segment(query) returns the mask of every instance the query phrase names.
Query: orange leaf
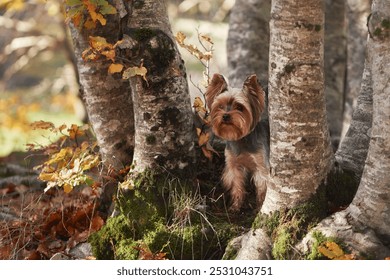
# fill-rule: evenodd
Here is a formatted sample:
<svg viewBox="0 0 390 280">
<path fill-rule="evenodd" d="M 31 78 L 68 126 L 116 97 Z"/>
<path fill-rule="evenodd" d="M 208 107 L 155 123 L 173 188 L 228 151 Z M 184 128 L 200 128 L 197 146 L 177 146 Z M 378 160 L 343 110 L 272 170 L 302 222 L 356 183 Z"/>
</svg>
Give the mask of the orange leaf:
<svg viewBox="0 0 390 280">
<path fill-rule="evenodd" d="M 68 129 L 70 139 L 73 140 L 74 140 L 78 137 L 76 136 L 81 136 L 85 134 L 83 130 L 80 129 L 77 125 L 73 124 L 72 124 L 71 128 Z"/>
<path fill-rule="evenodd" d="M 54 130 L 55 128 L 54 124 L 52 122 L 40 121 L 36 121 L 31 124 L 31 126 L 33 130 L 39 129 L 48 130 Z"/>
<path fill-rule="evenodd" d="M 345 254 L 344 252 L 337 243 L 333 242 L 324 242 L 326 243 L 322 246 L 319 246 L 318 249 L 319 252 L 328 258 L 333 260 L 336 259 L 341 259 Z"/>
<path fill-rule="evenodd" d="M 104 37 L 96 36 L 89 36 L 89 41 L 90 45 L 92 48 L 97 50 L 100 51 L 106 48 L 112 48 L 112 44 L 109 44 Z"/>
<path fill-rule="evenodd" d="M 112 74 L 116 73 L 120 73 L 123 69 L 124 66 L 121 64 L 117 64 L 113 63 L 109 66 L 108 71 L 108 73 Z"/>
</svg>

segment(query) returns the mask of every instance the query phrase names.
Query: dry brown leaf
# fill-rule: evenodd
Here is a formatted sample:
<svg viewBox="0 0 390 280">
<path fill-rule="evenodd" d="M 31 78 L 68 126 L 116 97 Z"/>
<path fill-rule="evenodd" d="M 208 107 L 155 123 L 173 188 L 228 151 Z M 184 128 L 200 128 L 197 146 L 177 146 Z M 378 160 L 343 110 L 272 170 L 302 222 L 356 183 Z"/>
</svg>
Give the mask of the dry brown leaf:
<svg viewBox="0 0 390 280">
<path fill-rule="evenodd" d="M 43 121 L 36 121 L 31 124 L 31 128 L 34 130 L 40 129 L 47 130 L 53 130 L 55 129 L 55 125 L 51 122 Z"/>
</svg>

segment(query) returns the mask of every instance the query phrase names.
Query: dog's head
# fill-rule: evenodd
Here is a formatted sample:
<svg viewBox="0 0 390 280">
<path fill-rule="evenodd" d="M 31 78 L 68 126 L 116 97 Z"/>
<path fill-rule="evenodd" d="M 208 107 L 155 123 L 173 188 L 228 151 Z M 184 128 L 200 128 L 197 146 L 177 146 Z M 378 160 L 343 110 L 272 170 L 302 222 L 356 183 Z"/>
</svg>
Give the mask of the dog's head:
<svg viewBox="0 0 390 280">
<path fill-rule="evenodd" d="M 210 111 L 211 123 L 213 131 L 220 138 L 230 141 L 236 141 L 244 137 L 249 134 L 260 120 L 261 114 L 264 110 L 265 103 L 264 105 L 265 94 L 257 79 L 256 75 L 249 76 L 245 81 L 241 89 L 235 88 L 230 88 L 222 75 L 218 74 L 214 74 L 208 87 L 206 93 L 206 102 Z"/>
</svg>

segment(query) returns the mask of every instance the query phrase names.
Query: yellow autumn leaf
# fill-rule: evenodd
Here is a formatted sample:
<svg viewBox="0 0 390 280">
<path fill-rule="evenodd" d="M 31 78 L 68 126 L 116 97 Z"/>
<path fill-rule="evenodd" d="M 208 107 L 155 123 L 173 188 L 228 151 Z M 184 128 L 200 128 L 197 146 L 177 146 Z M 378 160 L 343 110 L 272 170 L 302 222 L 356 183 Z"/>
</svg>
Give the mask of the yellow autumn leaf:
<svg viewBox="0 0 390 280">
<path fill-rule="evenodd" d="M 63 187 L 65 193 L 69 193 L 73 190 L 73 186 L 69 184 L 64 184 Z"/>
<path fill-rule="evenodd" d="M 204 109 L 204 103 L 201 99 L 200 97 L 195 97 L 194 100 L 193 108 L 194 107 L 196 112 L 200 111 Z"/>
<path fill-rule="evenodd" d="M 99 21 L 103 26 L 106 25 L 106 20 L 103 16 L 102 14 L 98 13 L 97 14 L 94 10 L 92 11 L 91 9 L 90 14 L 91 18 L 96 24 L 96 21 Z"/>
<path fill-rule="evenodd" d="M 92 48 L 97 50 L 100 51 L 104 49 L 111 48 L 112 50 L 113 45 L 107 42 L 105 38 L 104 37 L 96 36 L 89 36 L 89 43 Z"/>
<path fill-rule="evenodd" d="M 42 121 L 36 121 L 32 123 L 31 122 L 31 126 L 32 130 L 42 129 L 43 130 L 54 130 L 55 128 L 54 124 L 52 122 Z"/>
<path fill-rule="evenodd" d="M 60 132 L 63 132 L 61 131 L 67 128 L 67 127 L 68 126 L 64 124 L 60 126 L 56 129 Z"/>
<path fill-rule="evenodd" d="M 146 76 L 147 72 L 147 70 L 141 63 L 141 66 L 139 67 L 131 67 L 126 69 L 123 73 L 122 78 L 125 79 L 129 79 L 129 78 L 137 76 L 137 75 L 140 76 L 147 82 Z"/>
<path fill-rule="evenodd" d="M 85 21 L 84 26 L 87 30 L 95 29 L 96 27 L 96 22 L 95 22 L 90 18 L 89 18 Z M 79 22 L 81 22 L 82 18 L 80 16 Z M 78 26 L 77 24 L 76 26 Z"/>
<path fill-rule="evenodd" d="M 69 133 L 69 137 L 71 140 L 75 140 L 78 136 L 81 136 L 85 134 L 85 132 L 81 129 L 80 128 L 80 127 L 75 124 L 73 124 L 70 126 L 72 127 L 67 130 Z"/>
<path fill-rule="evenodd" d="M 0 8 L 3 8 L 4 5 L 6 8 L 6 10 L 11 10 L 9 11 L 15 10 L 13 11 L 18 11 L 22 10 L 25 6 L 25 1 L 23 0 L 1 0 L 0 3 Z"/>
<path fill-rule="evenodd" d="M 326 241 L 323 246 L 319 246 L 318 249 L 318 251 L 326 257 L 332 260 L 339 259 L 346 254 L 344 252 L 337 243 Z"/>
<path fill-rule="evenodd" d="M 116 73 L 120 73 L 123 69 L 124 66 L 121 64 L 117 63 L 113 63 L 109 66 L 108 71 L 108 73 L 112 74 Z"/>
<path fill-rule="evenodd" d="M 200 37 L 201 39 L 213 45 L 214 43 L 211 38 L 212 37 L 210 37 L 206 35 L 201 34 Z"/>
<path fill-rule="evenodd" d="M 61 166 L 63 166 L 67 164 L 68 159 L 72 157 L 73 151 L 71 147 L 64 147 L 66 148 L 62 148 L 58 153 L 54 154 L 50 160 L 45 164 L 49 165 L 54 164 L 58 164 Z"/>
<path fill-rule="evenodd" d="M 186 38 L 186 35 L 183 33 L 179 31 L 179 33 L 178 31 L 175 37 L 176 40 L 180 46 L 184 45 L 184 42 Z"/>
<path fill-rule="evenodd" d="M 41 172 L 38 177 L 40 180 L 45 181 L 55 181 L 57 177 L 57 174 L 55 173 L 47 173 Z"/>
<path fill-rule="evenodd" d="M 112 60 L 110 61 L 114 61 L 115 59 L 116 54 L 114 49 L 109 49 L 101 51 L 101 54 L 105 56 L 106 58 Z"/>
<path fill-rule="evenodd" d="M 89 155 L 84 159 L 83 160 L 82 165 L 82 169 L 83 171 L 91 169 L 94 167 L 98 166 L 100 162 L 100 159 L 98 155 Z"/>
</svg>

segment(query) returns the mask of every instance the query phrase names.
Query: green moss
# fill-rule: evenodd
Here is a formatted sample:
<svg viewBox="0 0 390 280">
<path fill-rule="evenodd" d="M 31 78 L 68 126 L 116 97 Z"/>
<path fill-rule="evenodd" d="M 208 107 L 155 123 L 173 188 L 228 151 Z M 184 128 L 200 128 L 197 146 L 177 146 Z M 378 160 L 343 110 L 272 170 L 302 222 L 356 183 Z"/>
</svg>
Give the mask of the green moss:
<svg viewBox="0 0 390 280">
<path fill-rule="evenodd" d="M 312 260 L 328 260 L 330 259 L 320 253 L 319 248 L 320 246 L 324 246 L 326 242 L 333 242 L 337 244 L 345 253 L 345 254 L 349 254 L 347 246 L 339 239 L 335 237 L 329 237 L 325 236 L 322 232 L 318 231 L 314 231 L 313 233 L 312 231 L 312 237 L 314 240 L 312 246 L 311 244 L 311 249 L 309 253 L 305 256 L 305 259 Z M 360 257 L 361 259 L 361 254 Z"/>
<path fill-rule="evenodd" d="M 322 26 L 318 24 L 316 25 L 315 26 L 315 31 L 317 32 L 321 31 L 322 27 Z"/>
<path fill-rule="evenodd" d="M 139 254 L 139 250 L 137 249 L 140 245 L 141 244 L 137 241 L 132 240 L 134 239 L 123 239 L 125 240 L 120 240 L 118 244 L 115 247 L 114 254 L 115 252 L 115 259 L 120 260 L 134 260 L 138 259 Z"/>
<path fill-rule="evenodd" d="M 285 225 L 283 225 L 277 229 L 276 236 L 274 240 L 273 248 L 272 250 L 272 254 L 274 258 L 279 260 L 288 259 L 288 252 L 290 252 L 292 247 L 295 242 L 294 238 L 293 237 L 293 233 L 291 232 L 291 228 Z"/>
<path fill-rule="evenodd" d="M 121 193 L 117 199 L 117 206 L 121 213 L 118 217 L 108 219 L 106 225 L 98 232 L 92 235 L 90 239 L 94 254 L 99 259 L 134 259 L 138 258 L 138 251 L 134 248 L 139 244 L 145 244 L 152 253 L 165 252 L 169 259 L 197 259 L 218 258 L 222 257 L 226 245 L 230 239 L 238 234 L 238 227 L 219 219 L 211 220 L 206 212 L 202 212 L 199 207 L 203 205 L 203 198 L 197 192 L 193 193 L 189 185 L 185 182 L 166 174 L 159 174 L 153 171 L 146 171 L 134 177 L 134 189 Z"/>
<path fill-rule="evenodd" d="M 297 206 L 291 209 L 282 209 L 271 214 L 272 215 L 259 214 L 256 218 L 252 225 L 253 228 L 261 228 L 265 230 L 267 234 L 271 237 L 274 243 L 272 254 L 275 259 L 290 259 L 296 257 L 292 246 L 299 240 L 321 219 L 326 216 L 327 210 L 327 202 L 325 185 L 323 184 L 318 189 L 316 194 L 311 197 L 308 201 Z"/>
<path fill-rule="evenodd" d="M 222 260 L 234 260 L 236 257 L 238 253 L 237 249 L 229 243 L 226 248 Z"/>
<path fill-rule="evenodd" d="M 311 249 L 310 253 L 304 258 L 310 260 L 327 259 L 319 252 L 318 247 L 325 243 L 327 241 L 335 241 L 333 240 L 335 239 L 326 237 L 324 234 L 318 231 L 314 231 L 312 234 L 312 236 L 314 239 L 314 241 L 311 247 Z"/>
<path fill-rule="evenodd" d="M 128 223 L 128 221 L 124 215 L 120 215 L 113 218 L 109 218 L 106 223 L 100 231 L 94 233 L 89 237 L 89 241 L 92 247 L 92 251 L 94 255 L 97 259 L 107 260 L 114 259 L 115 255 L 115 249 L 117 244 L 122 240 L 128 239 L 132 237 L 133 233 Z"/>
<path fill-rule="evenodd" d="M 169 188 L 176 189 L 176 186 L 167 184 L 166 182 L 167 176 L 160 176 L 153 171 L 148 170 L 135 176 L 133 179 L 134 187 L 132 190 L 127 190 L 119 195 L 117 199 L 117 205 L 121 213 L 126 216 L 131 229 L 134 233 L 134 239 L 140 239 L 145 232 L 154 229 L 156 225 L 164 222 L 168 211 L 166 204 L 165 206 L 166 197 L 169 193 Z"/>
<path fill-rule="evenodd" d="M 276 212 L 275 212 L 270 215 L 259 213 L 252 224 L 252 228 L 255 229 L 261 228 L 265 230 L 268 235 L 271 236 L 272 232 L 278 227 L 281 221 L 280 218 L 280 212 L 278 211 Z"/>
</svg>

